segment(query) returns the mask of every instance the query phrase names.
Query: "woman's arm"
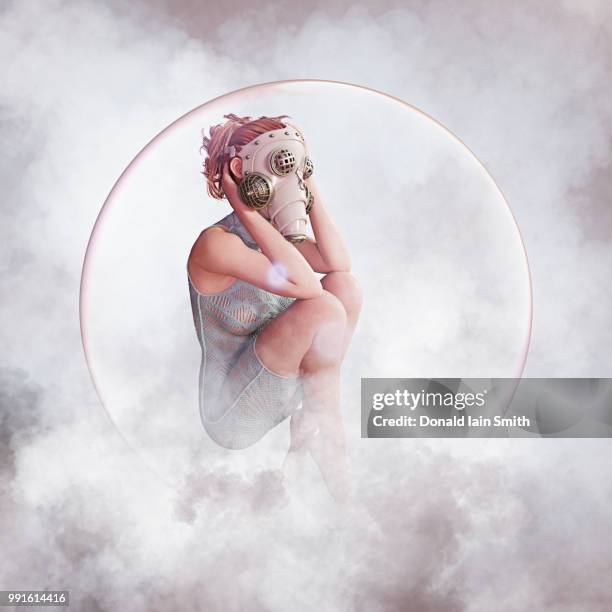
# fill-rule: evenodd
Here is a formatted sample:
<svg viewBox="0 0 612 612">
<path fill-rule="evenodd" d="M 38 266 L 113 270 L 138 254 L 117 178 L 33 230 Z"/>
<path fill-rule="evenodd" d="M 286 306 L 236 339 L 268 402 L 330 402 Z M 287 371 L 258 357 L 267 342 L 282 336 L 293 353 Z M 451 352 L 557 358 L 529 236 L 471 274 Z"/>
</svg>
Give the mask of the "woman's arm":
<svg viewBox="0 0 612 612">
<path fill-rule="evenodd" d="M 238 192 L 238 187 L 229 173 L 227 163 L 223 169 L 222 184 L 224 192 L 240 219 L 262 250 L 262 254 L 249 248 L 236 236 L 219 232 L 204 232 L 195 254 L 197 264 L 210 272 L 236 277 L 277 294 L 300 298 L 311 298 L 321 295 L 322 287 L 315 273 L 304 257 L 258 212 L 243 203 Z"/>
<path fill-rule="evenodd" d="M 278 265 L 273 265 L 266 255 L 246 246 L 240 237 L 228 231 L 215 231 L 209 230 L 202 233 L 194 246 L 190 257 L 192 264 L 208 272 L 229 277 L 237 278 L 263 289 L 279 295 L 301 299 L 308 299 L 320 296 L 323 290 L 320 282 L 315 275 L 315 283 L 296 283 L 288 279 L 282 267 Z"/>
<path fill-rule="evenodd" d="M 330 216 L 326 206 L 312 177 L 305 182 L 314 197 L 314 204 L 309 215 L 316 241 L 310 239 L 295 245 L 311 265 L 315 271 L 326 273 L 336 271 L 351 271 L 350 255 L 343 239 Z"/>
</svg>

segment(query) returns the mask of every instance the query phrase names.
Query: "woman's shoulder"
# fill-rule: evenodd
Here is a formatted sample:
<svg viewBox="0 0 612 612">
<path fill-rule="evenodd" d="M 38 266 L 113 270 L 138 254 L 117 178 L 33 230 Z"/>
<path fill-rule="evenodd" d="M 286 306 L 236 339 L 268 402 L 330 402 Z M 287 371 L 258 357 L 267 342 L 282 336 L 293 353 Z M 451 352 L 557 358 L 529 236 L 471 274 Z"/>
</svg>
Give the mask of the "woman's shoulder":
<svg viewBox="0 0 612 612">
<path fill-rule="evenodd" d="M 228 280 L 235 281 L 233 277 L 219 271 L 219 264 L 234 252 L 235 257 L 239 257 L 238 248 L 242 245 L 239 237 L 235 235 L 222 225 L 213 225 L 203 229 L 193 244 L 187 260 L 187 270 L 190 282 L 199 294 L 206 295 L 217 294 L 226 289 Z"/>
<path fill-rule="evenodd" d="M 230 219 L 231 215 L 227 215 L 227 216 L 202 229 L 195 241 L 194 246 L 209 238 L 212 234 L 220 235 L 233 233 L 232 230 L 232 220 Z"/>
<path fill-rule="evenodd" d="M 241 241 L 237 235 L 226 227 L 222 225 L 213 225 L 203 229 L 196 239 L 191 250 L 190 257 L 198 259 L 212 249 L 217 249 L 222 245 L 223 250 L 231 249 L 233 245 L 238 245 Z"/>
<path fill-rule="evenodd" d="M 215 242 L 217 245 L 219 242 L 232 243 L 240 245 L 243 244 L 252 249 L 261 250 L 259 246 L 242 223 L 235 213 L 231 213 L 219 221 L 205 228 L 200 234 L 198 238 L 198 242 Z"/>
<path fill-rule="evenodd" d="M 197 240 L 207 239 L 214 233 L 219 235 L 228 234 L 232 234 L 232 232 L 226 227 L 222 225 L 213 225 L 203 229 L 199 235 Z"/>
</svg>

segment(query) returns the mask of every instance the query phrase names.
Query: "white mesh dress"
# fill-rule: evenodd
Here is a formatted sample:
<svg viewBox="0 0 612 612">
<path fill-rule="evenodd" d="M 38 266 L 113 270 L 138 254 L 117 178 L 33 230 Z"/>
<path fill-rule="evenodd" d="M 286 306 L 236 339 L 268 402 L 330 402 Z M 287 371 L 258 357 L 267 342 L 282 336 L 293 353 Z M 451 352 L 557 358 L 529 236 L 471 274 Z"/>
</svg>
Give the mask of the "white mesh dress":
<svg viewBox="0 0 612 612">
<path fill-rule="evenodd" d="M 238 279 L 223 291 L 212 294 L 202 294 L 195 288 L 188 272 L 188 281 L 195 328 L 202 350 L 202 357 L 199 376 L 199 405 L 202 422 L 210 437 L 222 446 L 232 449 L 246 448 L 254 443 L 298 408 L 302 400 L 301 377 L 282 377 L 266 369 L 255 352 L 256 337 L 268 323 L 292 304 L 295 298 L 279 296 Z M 261 251 L 234 211 L 210 227 L 221 226 L 240 237 L 248 247 Z"/>
</svg>

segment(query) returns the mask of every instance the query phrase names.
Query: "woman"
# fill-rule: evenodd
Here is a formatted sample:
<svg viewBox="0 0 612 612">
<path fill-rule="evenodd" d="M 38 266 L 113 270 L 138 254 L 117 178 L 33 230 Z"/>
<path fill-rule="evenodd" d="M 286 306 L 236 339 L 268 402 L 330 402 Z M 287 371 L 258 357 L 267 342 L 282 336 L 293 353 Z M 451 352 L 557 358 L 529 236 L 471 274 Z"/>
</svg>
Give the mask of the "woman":
<svg viewBox="0 0 612 612">
<path fill-rule="evenodd" d="M 345 496 L 347 489 L 344 452 L 344 437 L 340 411 L 340 368 L 360 313 L 361 291 L 350 271 L 351 264 L 346 246 L 334 224 L 311 176 L 313 167 L 307 155 L 301 130 L 283 120 L 287 115 L 255 119 L 228 114 L 226 123 L 212 127 L 202 146 L 208 154 L 203 167 L 209 194 L 216 199 L 227 198 L 234 211 L 200 233 L 191 250 L 187 267 L 194 322 L 202 350 L 200 374 L 200 412 L 205 429 L 216 442 L 228 448 L 244 448 L 258 441 L 266 432 L 290 415 L 291 443 L 287 459 L 298 458 L 309 450 L 319 467 L 329 489 L 337 499 Z M 255 208 L 243 189 L 249 172 L 243 168 L 255 150 L 274 136 L 293 139 L 294 148 L 285 148 L 280 171 L 302 189 L 315 239 L 303 235 L 293 242 L 280 232 L 269 213 L 270 205 Z M 259 163 L 266 160 L 261 153 Z"/>
</svg>

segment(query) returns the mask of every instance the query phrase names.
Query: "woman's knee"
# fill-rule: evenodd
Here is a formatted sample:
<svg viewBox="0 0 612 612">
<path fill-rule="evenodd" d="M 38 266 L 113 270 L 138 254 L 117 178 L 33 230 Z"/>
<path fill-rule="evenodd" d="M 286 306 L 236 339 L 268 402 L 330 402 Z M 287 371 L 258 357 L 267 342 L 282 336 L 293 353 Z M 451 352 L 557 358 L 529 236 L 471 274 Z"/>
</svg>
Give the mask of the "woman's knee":
<svg viewBox="0 0 612 612">
<path fill-rule="evenodd" d="M 325 291 L 332 293 L 342 304 L 349 319 L 355 317 L 359 314 L 363 300 L 363 295 L 361 287 L 358 281 L 350 272 L 335 271 L 327 274 L 321 279 L 321 283 Z"/>
<path fill-rule="evenodd" d="M 257 341 L 257 356 L 268 369 L 282 376 L 292 376 L 299 370 L 299 366 L 308 350 L 313 356 L 317 352 L 326 358 L 334 355 L 346 328 L 346 313 L 340 301 L 332 294 L 324 290 L 318 298 L 296 300 L 289 308 L 274 319 L 260 332 Z"/>
<path fill-rule="evenodd" d="M 345 308 L 340 300 L 332 293 L 324 289 L 321 295 L 315 298 L 305 300 L 303 306 L 307 313 L 307 317 L 311 320 L 315 327 L 319 325 L 328 325 L 332 324 L 345 325 L 347 317 Z"/>
</svg>

